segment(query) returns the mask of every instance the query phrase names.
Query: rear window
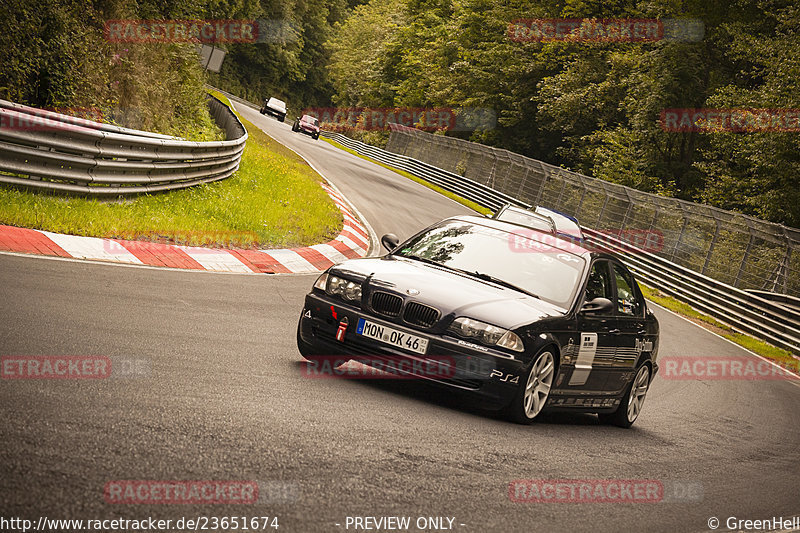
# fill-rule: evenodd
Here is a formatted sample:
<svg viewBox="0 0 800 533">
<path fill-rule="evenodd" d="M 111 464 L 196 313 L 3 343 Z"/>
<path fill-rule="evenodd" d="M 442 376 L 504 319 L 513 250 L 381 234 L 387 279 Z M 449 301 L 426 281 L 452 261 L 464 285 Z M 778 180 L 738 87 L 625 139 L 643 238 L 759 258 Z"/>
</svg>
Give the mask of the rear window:
<svg viewBox="0 0 800 533">
<path fill-rule="evenodd" d="M 516 224 L 551 233 L 553 232 L 553 227 L 550 222 L 540 216 L 533 213 L 509 209 L 506 209 L 495 218 L 499 220 Z"/>
</svg>

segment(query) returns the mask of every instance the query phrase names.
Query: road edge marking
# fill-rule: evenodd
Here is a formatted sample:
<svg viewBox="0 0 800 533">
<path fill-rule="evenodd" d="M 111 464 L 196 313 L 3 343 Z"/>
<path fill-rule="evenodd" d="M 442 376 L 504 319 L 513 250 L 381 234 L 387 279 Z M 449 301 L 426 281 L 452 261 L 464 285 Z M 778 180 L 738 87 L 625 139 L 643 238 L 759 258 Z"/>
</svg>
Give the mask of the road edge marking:
<svg viewBox="0 0 800 533">
<path fill-rule="evenodd" d="M 683 316 L 678 313 L 656 303 L 648 299 L 648 305 L 652 305 L 670 313 L 683 320 L 709 333 L 754 356 L 770 364 L 781 371 L 790 373 L 795 379 L 786 381 L 800 387 L 800 374 L 784 367 L 778 364 L 774 361 L 763 356 L 738 344 L 731 340 L 726 338 L 711 330 L 706 328 Z"/>
</svg>

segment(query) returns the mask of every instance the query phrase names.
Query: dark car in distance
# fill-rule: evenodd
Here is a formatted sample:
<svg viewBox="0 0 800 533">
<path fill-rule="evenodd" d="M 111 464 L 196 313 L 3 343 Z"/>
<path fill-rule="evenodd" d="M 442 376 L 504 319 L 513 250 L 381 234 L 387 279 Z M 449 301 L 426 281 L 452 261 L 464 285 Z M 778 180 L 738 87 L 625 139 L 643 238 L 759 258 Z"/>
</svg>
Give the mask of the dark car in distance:
<svg viewBox="0 0 800 533">
<path fill-rule="evenodd" d="M 475 216 L 458 216 L 436 223 L 401 244 L 393 234 L 384 235 L 382 242 L 389 252 L 383 257 L 352 259 L 331 267 L 317 279 L 305 302 L 298 325 L 297 340 L 300 353 L 314 365 L 335 355 L 337 366 L 351 359 L 373 366 L 381 360 L 406 374 L 473 395 L 487 409 L 503 409 L 515 422 L 530 423 L 545 411 L 565 410 L 597 413 L 602 421 L 628 428 L 636 420 L 657 369 L 659 326 L 632 274 L 617 257 L 544 231 L 533 231 L 518 224 Z M 434 375 L 419 369 L 444 366 L 453 371 Z"/>
<path fill-rule="evenodd" d="M 315 140 L 319 138 L 320 128 L 318 119 L 306 114 L 296 119 L 292 126 L 292 131 L 303 133 L 309 135 Z"/>
</svg>

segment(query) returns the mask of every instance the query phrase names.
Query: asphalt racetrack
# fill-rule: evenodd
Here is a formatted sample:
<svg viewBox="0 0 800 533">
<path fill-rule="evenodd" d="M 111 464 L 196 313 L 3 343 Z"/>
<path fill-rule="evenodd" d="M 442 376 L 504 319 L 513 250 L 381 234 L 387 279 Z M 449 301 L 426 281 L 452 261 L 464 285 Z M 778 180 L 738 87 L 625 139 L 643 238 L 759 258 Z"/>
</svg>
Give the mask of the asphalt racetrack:
<svg viewBox="0 0 800 533">
<path fill-rule="evenodd" d="M 552 414 L 530 426 L 518 426 L 442 391 L 409 381 L 310 379 L 295 344 L 295 324 L 315 275 L 237 275 L 134 267 L 3 254 L 0 259 L 0 355 L 100 355 L 132 364 L 130 375 L 99 380 L 0 380 L 0 498 L 3 517 L 83 519 L 124 518 L 279 517 L 279 532 L 354 531 L 352 517 L 420 517 L 448 517 L 439 526 L 465 532 L 504 531 L 709 531 L 709 517 L 719 517 L 724 532 L 727 518 L 759 519 L 800 515 L 798 451 L 800 447 L 800 385 L 790 380 L 654 380 L 640 419 L 628 430 L 598 424 L 597 416 Z M 404 238 L 434 221 L 469 210 L 405 178 L 307 136 L 290 132 L 291 116 L 285 124 L 238 105 L 241 114 L 281 142 L 300 153 L 336 185 L 368 221 L 378 236 L 391 231 Z M 262 497 L 256 504 L 108 504 L 103 490 L 113 480 L 256 480 Z M 664 501 L 651 503 L 518 503 L 509 498 L 509 483 L 525 479 L 657 480 L 672 491 Z M 746 356 L 746 351 L 658 307 L 662 335 L 660 356 Z"/>
</svg>

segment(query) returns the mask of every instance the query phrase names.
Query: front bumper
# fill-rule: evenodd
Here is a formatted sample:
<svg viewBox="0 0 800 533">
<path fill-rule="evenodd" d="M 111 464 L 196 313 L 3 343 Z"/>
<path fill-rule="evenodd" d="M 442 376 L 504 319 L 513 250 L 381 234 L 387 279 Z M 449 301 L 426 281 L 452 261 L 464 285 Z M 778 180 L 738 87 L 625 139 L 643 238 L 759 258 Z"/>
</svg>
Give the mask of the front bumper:
<svg viewBox="0 0 800 533">
<path fill-rule="evenodd" d="M 306 296 L 305 303 L 298 326 L 298 339 L 312 348 L 315 353 L 321 356 L 343 356 L 375 366 L 377 362 L 384 362 L 398 368 L 408 377 L 423 380 L 474 395 L 480 399 L 482 406 L 491 409 L 500 409 L 510 402 L 520 382 L 526 379 L 524 362 L 504 352 L 466 342 L 450 336 L 434 334 L 404 325 L 400 325 L 334 298 L 312 292 Z M 415 353 L 360 335 L 356 331 L 359 318 L 427 339 L 428 346 L 425 354 Z M 346 317 L 349 324 L 340 342 L 336 338 L 340 323 Z M 441 368 L 448 364 L 446 372 L 416 372 L 415 369 Z"/>
<path fill-rule="evenodd" d="M 286 116 L 286 112 L 281 111 L 268 107 L 264 107 L 264 113 L 267 114 L 277 117 L 284 117 Z"/>
</svg>

